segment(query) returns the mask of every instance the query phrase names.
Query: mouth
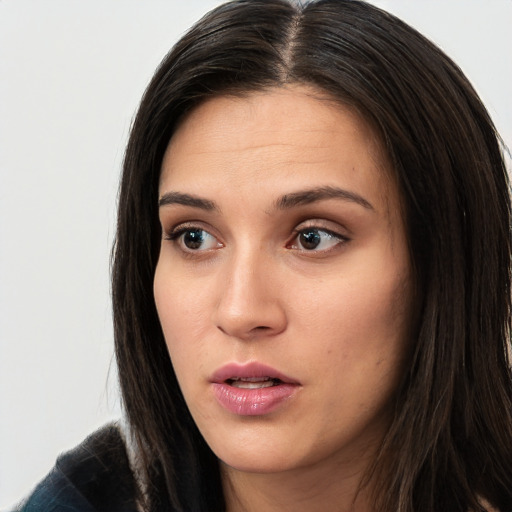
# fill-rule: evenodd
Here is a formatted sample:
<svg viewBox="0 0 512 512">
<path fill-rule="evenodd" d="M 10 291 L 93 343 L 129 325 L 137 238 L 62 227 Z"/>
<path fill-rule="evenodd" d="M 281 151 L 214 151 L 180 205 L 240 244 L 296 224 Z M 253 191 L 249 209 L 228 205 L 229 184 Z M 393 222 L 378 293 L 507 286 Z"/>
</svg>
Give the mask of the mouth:
<svg viewBox="0 0 512 512">
<path fill-rule="evenodd" d="M 236 388 L 245 389 L 259 389 L 271 387 L 279 385 L 283 383 L 283 381 L 277 378 L 265 377 L 233 377 L 235 378 L 226 379 L 225 383 Z"/>
<path fill-rule="evenodd" d="M 237 416 L 262 416 L 281 409 L 297 394 L 301 384 L 297 381 L 270 367 L 256 362 L 245 364 L 230 363 L 217 370 L 210 379 L 214 396 L 220 406 L 229 412 Z"/>
<path fill-rule="evenodd" d="M 300 383 L 296 380 L 269 366 L 256 362 L 252 362 L 244 364 L 231 363 L 219 368 L 210 378 L 211 383 L 226 384 L 233 387 L 245 389 L 257 389 L 287 384 L 299 385 Z"/>
</svg>

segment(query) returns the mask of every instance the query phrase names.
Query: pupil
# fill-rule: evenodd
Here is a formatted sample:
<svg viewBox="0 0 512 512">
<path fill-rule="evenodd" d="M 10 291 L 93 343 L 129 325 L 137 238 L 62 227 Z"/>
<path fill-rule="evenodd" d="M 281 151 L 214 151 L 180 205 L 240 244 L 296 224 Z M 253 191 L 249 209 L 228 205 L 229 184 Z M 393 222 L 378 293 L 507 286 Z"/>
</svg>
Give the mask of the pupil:
<svg viewBox="0 0 512 512">
<path fill-rule="evenodd" d="M 304 232 L 300 234 L 300 242 L 302 246 L 306 249 L 314 249 L 321 243 L 321 238 L 318 232 L 314 230 L 310 231 Z"/>
<path fill-rule="evenodd" d="M 196 249 L 200 248 L 201 244 L 202 244 L 204 239 L 203 234 L 201 230 L 191 230 L 184 233 L 183 241 L 186 247 L 190 249 Z"/>
</svg>

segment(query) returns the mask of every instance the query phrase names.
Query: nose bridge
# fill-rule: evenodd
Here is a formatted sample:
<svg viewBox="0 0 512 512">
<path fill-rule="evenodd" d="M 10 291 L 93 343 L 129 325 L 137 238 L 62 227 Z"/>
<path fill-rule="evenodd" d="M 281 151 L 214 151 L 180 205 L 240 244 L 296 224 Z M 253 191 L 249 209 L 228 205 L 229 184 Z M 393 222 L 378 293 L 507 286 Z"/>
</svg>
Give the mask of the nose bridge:
<svg viewBox="0 0 512 512">
<path fill-rule="evenodd" d="M 247 243 L 234 250 L 225 265 L 220 286 L 219 300 L 215 314 L 215 321 L 218 328 L 228 335 L 242 339 L 264 334 L 268 335 L 280 333 L 286 327 L 286 315 L 280 299 L 277 279 L 278 265 L 275 257 L 260 245 Z"/>
</svg>

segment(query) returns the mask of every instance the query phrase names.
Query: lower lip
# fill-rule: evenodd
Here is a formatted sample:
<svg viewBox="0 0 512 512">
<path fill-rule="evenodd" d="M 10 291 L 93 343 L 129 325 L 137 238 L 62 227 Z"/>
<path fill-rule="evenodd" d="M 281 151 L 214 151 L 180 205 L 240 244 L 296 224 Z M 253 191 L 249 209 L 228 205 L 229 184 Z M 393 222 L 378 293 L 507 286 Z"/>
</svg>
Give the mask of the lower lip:
<svg viewBox="0 0 512 512">
<path fill-rule="evenodd" d="M 264 388 L 252 389 L 237 388 L 226 383 L 213 383 L 213 388 L 215 396 L 220 405 L 232 413 L 242 416 L 251 416 L 264 415 L 274 411 L 281 406 L 294 395 L 298 388 L 298 385 L 285 383 Z"/>
</svg>

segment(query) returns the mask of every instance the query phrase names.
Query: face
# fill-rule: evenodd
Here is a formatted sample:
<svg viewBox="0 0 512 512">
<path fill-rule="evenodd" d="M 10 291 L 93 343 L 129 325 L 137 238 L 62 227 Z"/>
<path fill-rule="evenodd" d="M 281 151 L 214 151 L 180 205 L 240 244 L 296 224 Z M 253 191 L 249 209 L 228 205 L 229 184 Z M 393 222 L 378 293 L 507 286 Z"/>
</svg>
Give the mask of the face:
<svg viewBox="0 0 512 512">
<path fill-rule="evenodd" d="M 182 391 L 195 422 L 212 450 L 229 467 L 252 472 L 279 472 L 315 465 L 353 463 L 379 443 L 388 424 L 394 394 L 403 372 L 410 335 L 411 269 L 397 191 L 372 130 L 355 114 L 321 96 L 320 92 L 297 86 L 254 93 L 242 98 L 218 97 L 203 104 L 186 117 L 169 144 L 163 162 L 159 187 L 161 224 L 163 234 L 154 283 L 155 301 L 169 352 Z"/>
</svg>

